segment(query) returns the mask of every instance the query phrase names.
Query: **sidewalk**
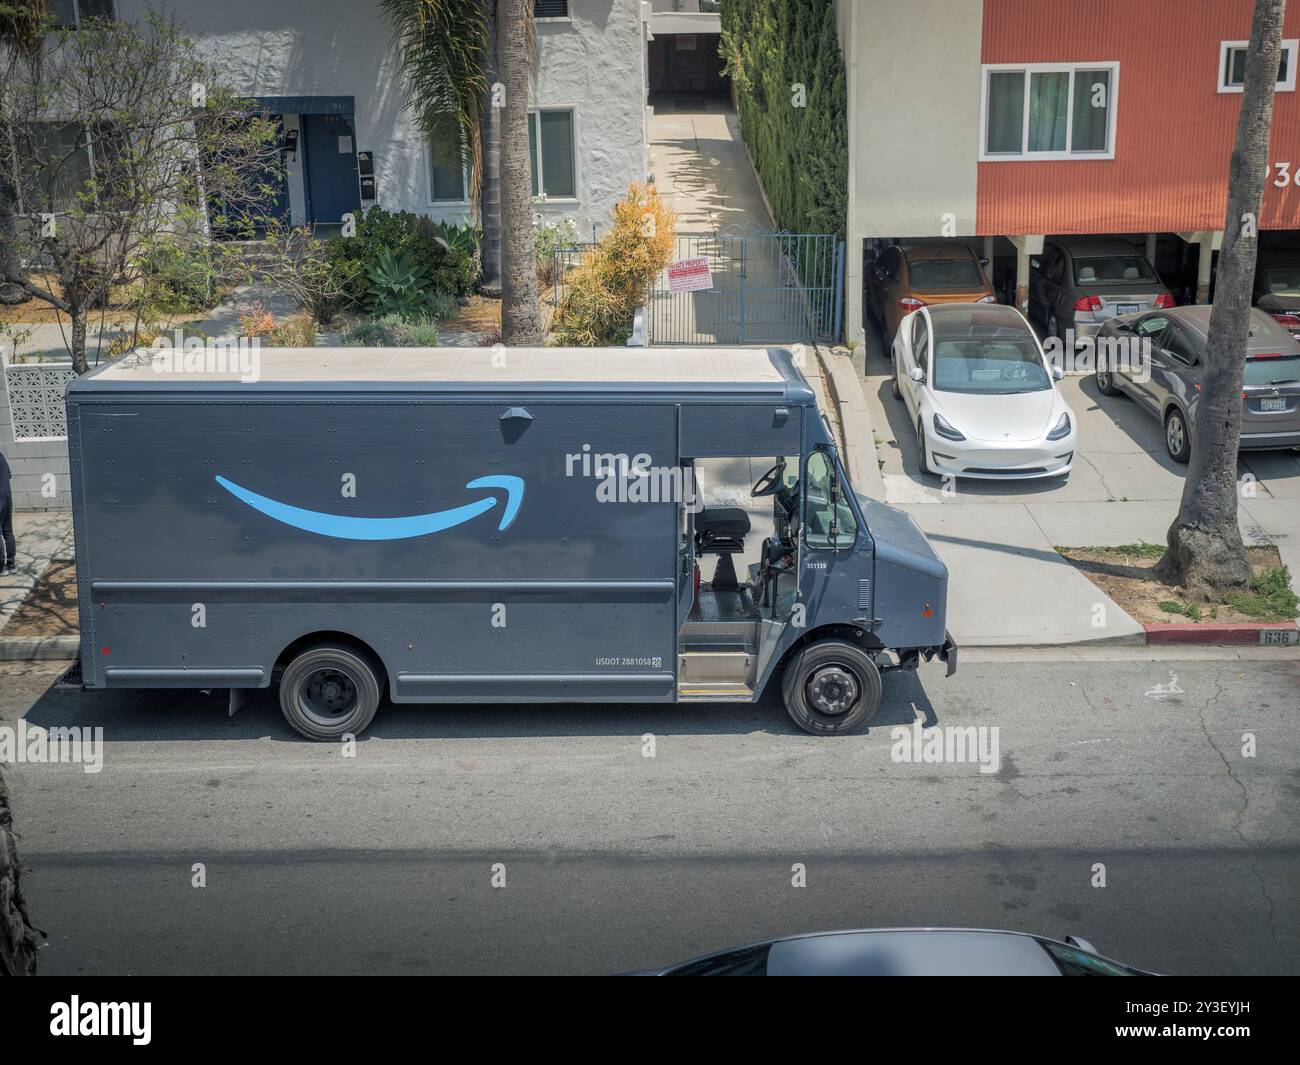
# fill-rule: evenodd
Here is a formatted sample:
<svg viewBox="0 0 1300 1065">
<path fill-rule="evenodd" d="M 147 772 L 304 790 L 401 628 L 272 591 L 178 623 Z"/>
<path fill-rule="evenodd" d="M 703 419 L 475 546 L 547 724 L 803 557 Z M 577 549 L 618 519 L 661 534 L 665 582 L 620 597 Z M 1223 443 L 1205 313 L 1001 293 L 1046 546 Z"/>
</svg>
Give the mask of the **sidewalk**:
<svg viewBox="0 0 1300 1065">
<path fill-rule="evenodd" d="M 710 232 L 736 224 L 767 228 L 773 225 L 739 132 L 738 118 L 725 100 L 677 100 L 671 97 L 654 97 L 649 128 L 650 166 L 658 192 L 677 214 L 678 233 Z"/>
<path fill-rule="evenodd" d="M 17 573 L 12 576 L 0 576 L 0 631 L 4 627 L 53 559 L 72 559 L 74 555 L 71 511 L 17 511 L 14 515 L 14 529 L 17 546 Z"/>
</svg>

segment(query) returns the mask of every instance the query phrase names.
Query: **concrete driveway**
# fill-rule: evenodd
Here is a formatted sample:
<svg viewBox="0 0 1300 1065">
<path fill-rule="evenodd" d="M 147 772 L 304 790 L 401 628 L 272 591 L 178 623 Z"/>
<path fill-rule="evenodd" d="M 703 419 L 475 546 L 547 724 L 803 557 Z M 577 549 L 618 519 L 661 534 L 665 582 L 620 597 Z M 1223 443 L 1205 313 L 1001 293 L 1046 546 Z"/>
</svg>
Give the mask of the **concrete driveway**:
<svg viewBox="0 0 1300 1065">
<path fill-rule="evenodd" d="M 960 644 L 1064 643 L 1134 639 L 1141 627 L 1055 553 L 1054 546 L 1104 546 L 1139 542 L 1162 543 L 1179 506 L 1185 471 L 1167 456 L 1159 423 L 1126 397 L 1101 397 L 1091 377 L 1067 377 L 1059 385 L 1078 422 L 1079 448 L 1074 468 L 1068 477 L 1009 483 L 960 480 L 946 488 L 938 476 L 920 474 L 915 433 L 902 403 L 891 396 L 888 365 L 878 335 L 869 344 L 863 391 L 870 413 L 887 502 L 911 512 L 950 567 L 950 627 Z M 1243 487 L 1238 520 L 1247 544 L 1275 543 L 1296 580 L 1300 574 L 1300 457 L 1292 452 L 1246 452 L 1239 465 Z"/>
</svg>

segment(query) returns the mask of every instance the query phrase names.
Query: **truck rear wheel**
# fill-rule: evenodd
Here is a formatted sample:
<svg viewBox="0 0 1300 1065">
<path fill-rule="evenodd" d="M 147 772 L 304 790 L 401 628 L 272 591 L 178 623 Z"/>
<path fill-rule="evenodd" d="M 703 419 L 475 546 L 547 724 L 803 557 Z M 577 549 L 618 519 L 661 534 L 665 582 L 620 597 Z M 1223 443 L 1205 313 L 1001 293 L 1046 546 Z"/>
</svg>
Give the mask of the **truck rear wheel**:
<svg viewBox="0 0 1300 1065">
<path fill-rule="evenodd" d="M 783 683 L 783 696 L 787 711 L 800 728 L 813 735 L 836 735 L 850 732 L 871 720 L 877 711 L 882 695 L 882 684 L 879 671 L 873 660 L 862 648 L 844 640 L 828 639 L 810 644 L 787 665 Z"/>
<path fill-rule="evenodd" d="M 319 646 L 305 650 L 292 660 L 281 676 L 279 690 L 281 709 L 289 725 L 306 738 L 316 741 L 334 741 L 347 734 L 358 735 L 369 725 L 377 710 L 380 697 L 380 684 L 371 665 L 353 650 L 338 646 Z"/>
</svg>

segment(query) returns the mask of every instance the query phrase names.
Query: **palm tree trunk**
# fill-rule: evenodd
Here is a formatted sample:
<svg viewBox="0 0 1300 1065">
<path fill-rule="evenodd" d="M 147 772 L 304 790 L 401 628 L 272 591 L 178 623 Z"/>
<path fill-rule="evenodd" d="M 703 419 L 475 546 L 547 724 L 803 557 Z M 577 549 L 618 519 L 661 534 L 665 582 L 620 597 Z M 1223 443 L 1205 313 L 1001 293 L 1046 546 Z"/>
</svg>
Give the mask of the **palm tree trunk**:
<svg viewBox="0 0 1300 1065">
<path fill-rule="evenodd" d="M 531 194 L 531 168 L 529 146 L 528 109 L 531 74 L 531 0 L 499 0 L 497 28 L 498 71 L 504 90 L 504 105 L 501 109 L 501 136 L 502 294 L 502 341 L 508 346 L 535 346 L 540 344 L 540 318 L 538 305 Z"/>
<path fill-rule="evenodd" d="M 500 108 L 489 106 L 485 111 L 483 123 L 483 173 L 480 204 L 483 233 L 483 250 L 481 288 L 486 294 L 499 296 L 501 291 L 502 261 L 502 213 L 500 165 L 501 161 L 501 121 Z"/>
<path fill-rule="evenodd" d="M 1252 573 L 1237 523 L 1238 500 L 1236 476 L 1242 405 L 1241 391 L 1258 241 L 1259 219 L 1268 164 L 1274 88 L 1279 68 L 1285 0 L 1256 0 L 1238 124 L 1229 177 L 1227 212 L 1210 324 L 1207 360 L 1192 438 L 1191 455 L 1179 512 L 1167 535 L 1167 550 L 1155 569 L 1160 578 L 1185 587 L 1192 596 L 1207 597 L 1248 586 Z"/>
</svg>

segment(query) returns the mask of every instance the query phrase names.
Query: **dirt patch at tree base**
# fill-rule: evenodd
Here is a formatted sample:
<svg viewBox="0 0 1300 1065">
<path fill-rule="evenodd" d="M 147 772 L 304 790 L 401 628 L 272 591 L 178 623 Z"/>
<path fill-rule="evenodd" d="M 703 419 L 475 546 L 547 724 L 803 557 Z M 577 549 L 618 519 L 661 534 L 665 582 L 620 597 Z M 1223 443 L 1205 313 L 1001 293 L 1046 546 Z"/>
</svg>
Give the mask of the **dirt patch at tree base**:
<svg viewBox="0 0 1300 1065">
<path fill-rule="evenodd" d="M 1152 571 L 1164 551 L 1160 545 L 1141 544 L 1110 548 L 1085 548 L 1057 547 L 1057 551 L 1140 624 L 1231 624 L 1288 621 L 1296 617 L 1295 595 L 1289 590 L 1289 579 L 1276 547 L 1266 546 L 1246 548 L 1255 581 L 1254 588 L 1216 602 L 1189 598 L 1184 589 L 1158 579 Z"/>
</svg>

